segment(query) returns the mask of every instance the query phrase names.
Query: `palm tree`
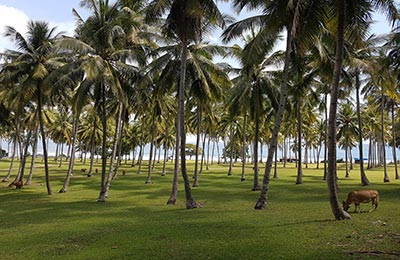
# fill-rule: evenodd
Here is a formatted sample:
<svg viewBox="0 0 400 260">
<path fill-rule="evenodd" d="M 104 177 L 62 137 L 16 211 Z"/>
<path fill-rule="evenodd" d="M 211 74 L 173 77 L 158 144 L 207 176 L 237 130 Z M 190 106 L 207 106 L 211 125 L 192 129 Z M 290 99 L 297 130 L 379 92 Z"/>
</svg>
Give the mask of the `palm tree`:
<svg viewBox="0 0 400 260">
<path fill-rule="evenodd" d="M 324 3 L 321 1 L 263 1 L 241 0 L 235 0 L 234 5 L 240 11 L 245 7 L 263 10 L 263 15 L 247 18 L 230 26 L 224 33 L 224 40 L 228 41 L 235 37 L 239 36 L 246 30 L 258 25 L 261 29 L 248 48 L 248 55 L 246 55 L 249 64 L 258 64 L 257 60 L 264 58 L 266 43 L 274 42 L 278 37 L 279 33 L 285 29 L 287 33 L 286 46 L 282 82 L 280 92 L 279 108 L 276 114 L 274 127 L 268 151 L 268 156 L 265 169 L 262 189 L 258 200 L 254 209 L 265 209 L 267 202 L 267 194 L 269 187 L 271 169 L 275 151 L 277 146 L 277 142 L 287 97 L 287 85 L 289 77 L 289 67 L 291 60 L 292 48 L 294 39 L 298 42 L 299 46 L 306 47 L 306 42 L 311 43 L 320 25 L 321 17 L 324 13 Z M 307 11 L 307 21 L 303 16 Z"/>
<path fill-rule="evenodd" d="M 150 2 L 147 11 L 147 16 L 148 20 L 153 21 L 160 17 L 168 12 L 163 29 L 164 34 L 168 36 L 176 36 L 179 40 L 181 47 L 181 58 L 180 79 L 178 91 L 178 110 L 177 135 L 181 139 L 177 141 L 180 145 L 181 172 L 184 180 L 186 199 L 186 207 L 189 209 L 196 208 L 197 204 L 192 197 L 189 181 L 187 173 L 185 148 L 186 140 L 185 125 L 184 127 L 185 112 L 184 108 L 185 100 L 186 73 L 187 57 L 187 50 L 189 42 L 198 41 L 201 37 L 203 26 L 206 23 L 211 23 L 223 25 L 223 17 L 219 11 L 214 1 L 198 0 L 191 1 L 179 0 L 154 0 Z"/>
<path fill-rule="evenodd" d="M 312 89 L 312 85 L 315 81 L 316 74 L 317 70 L 310 66 L 311 58 L 310 53 L 305 53 L 300 50 L 294 44 L 294 52 L 301 52 L 293 56 L 292 62 L 293 64 L 292 78 L 289 91 L 291 97 L 293 97 L 293 106 L 295 106 L 294 111 L 296 111 L 297 127 L 297 135 L 298 155 L 296 184 L 302 184 L 302 165 L 303 159 L 302 155 L 303 127 L 303 118 L 307 117 L 307 115 L 312 114 L 312 109 L 318 99 L 316 92 Z M 308 152 L 306 148 L 304 152 Z"/>
<path fill-rule="evenodd" d="M 337 196 L 336 169 L 336 118 L 339 84 L 342 68 L 345 32 L 349 32 L 353 28 L 365 25 L 368 18 L 370 18 L 371 13 L 374 8 L 387 12 L 388 16 L 394 20 L 398 16 L 394 1 L 382 1 L 378 0 L 372 1 L 357 1 L 357 2 L 341 0 L 336 0 L 333 6 L 336 21 L 336 44 L 335 63 L 332 81 L 331 96 L 329 118 L 328 143 L 328 172 L 327 181 L 329 192 L 330 202 L 333 214 L 337 220 L 351 218 L 349 214 L 339 207 L 339 202 Z"/>
<path fill-rule="evenodd" d="M 46 138 L 46 134 L 44 126 L 43 111 L 47 101 L 49 90 L 51 85 L 47 84 L 46 79 L 50 73 L 61 66 L 62 57 L 55 55 L 55 42 L 61 35 L 56 33 L 56 28 L 50 28 L 46 22 L 29 21 L 28 24 L 27 38 L 24 38 L 14 27 L 6 27 L 5 36 L 14 41 L 19 50 L 17 51 L 8 51 L 6 56 L 14 58 L 13 62 L 3 66 L 3 73 L 7 73 L 6 80 L 11 81 L 18 82 L 18 86 L 24 88 L 24 99 L 27 103 L 33 99 L 37 107 L 40 133 L 42 139 L 43 152 L 44 160 L 46 185 L 48 195 L 54 194 L 51 189 L 49 176 L 48 157 Z"/>
<path fill-rule="evenodd" d="M 93 95 L 95 107 L 100 111 L 102 128 L 102 166 L 101 187 L 98 202 L 105 202 L 107 189 L 106 180 L 107 152 L 107 104 L 109 100 L 114 98 L 127 105 L 127 100 L 124 87 L 131 86 L 136 77 L 138 69 L 136 66 L 126 64 L 125 61 L 137 61 L 141 64 L 142 61 L 143 49 L 129 39 L 128 34 L 132 28 L 126 29 L 122 23 L 127 21 L 123 19 L 131 17 L 131 12 L 120 12 L 120 4 L 116 2 L 110 5 L 108 0 L 81 0 L 81 6 L 86 8 L 93 13 L 84 21 L 75 10 L 74 13 L 78 22 L 78 26 L 76 30 L 77 38 L 66 37 L 60 42 L 60 47 L 67 49 L 71 52 L 79 55 L 79 59 L 75 61 L 85 73 L 85 77 L 76 92 L 76 104 L 79 104 L 77 111 L 80 111 L 87 100 L 88 95 Z M 132 27 L 137 23 L 131 22 Z"/>
<path fill-rule="evenodd" d="M 348 160 L 348 154 L 352 147 L 355 147 L 355 141 L 357 136 L 359 136 L 359 130 L 355 123 L 357 120 L 356 113 L 354 113 L 354 107 L 348 102 L 341 105 L 338 115 L 337 120 L 337 126 L 338 130 L 337 137 L 338 142 L 341 148 L 345 150 L 346 176 L 347 179 L 349 177 Z"/>
<path fill-rule="evenodd" d="M 277 100 L 273 82 L 272 83 L 273 73 L 266 71 L 267 62 L 266 62 L 258 66 L 253 66 L 245 65 L 240 76 L 236 80 L 231 99 L 229 102 L 229 108 L 232 114 L 238 114 L 241 107 L 247 114 L 247 109 L 250 115 L 250 119 L 254 124 L 254 138 L 253 147 L 254 163 L 253 168 L 254 172 L 253 191 L 260 190 L 260 187 L 258 179 L 259 166 L 258 153 L 259 149 L 258 145 L 260 142 L 261 125 L 264 125 L 263 121 L 272 115 L 277 106 Z M 262 115 L 269 115 L 264 120 Z"/>
</svg>

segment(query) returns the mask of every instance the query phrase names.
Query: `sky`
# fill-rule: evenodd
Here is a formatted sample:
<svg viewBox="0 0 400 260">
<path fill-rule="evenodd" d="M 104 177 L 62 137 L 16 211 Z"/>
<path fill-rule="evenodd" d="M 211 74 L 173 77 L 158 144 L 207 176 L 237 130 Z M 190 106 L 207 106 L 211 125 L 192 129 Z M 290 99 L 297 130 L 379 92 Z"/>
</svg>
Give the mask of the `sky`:
<svg viewBox="0 0 400 260">
<path fill-rule="evenodd" d="M 14 49 L 13 45 L 9 40 L 4 37 L 4 27 L 8 25 L 12 26 L 22 33 L 26 32 L 26 25 L 28 20 L 43 20 L 48 22 L 51 27 L 57 26 L 58 31 L 62 31 L 69 35 L 73 34 L 75 24 L 75 20 L 71 10 L 74 8 L 85 18 L 88 14 L 86 10 L 80 8 L 79 4 L 80 0 L 0 0 L 0 51 L 7 49 Z M 373 30 L 375 34 L 380 34 L 390 32 L 390 27 L 381 15 L 379 15 L 374 18 L 379 21 L 374 25 Z M 232 12 L 229 3 L 219 3 L 221 11 L 225 13 L 231 13 L 237 20 L 252 14 L 247 13 L 237 14 Z M 214 35 L 212 41 L 217 41 L 219 35 Z"/>
</svg>

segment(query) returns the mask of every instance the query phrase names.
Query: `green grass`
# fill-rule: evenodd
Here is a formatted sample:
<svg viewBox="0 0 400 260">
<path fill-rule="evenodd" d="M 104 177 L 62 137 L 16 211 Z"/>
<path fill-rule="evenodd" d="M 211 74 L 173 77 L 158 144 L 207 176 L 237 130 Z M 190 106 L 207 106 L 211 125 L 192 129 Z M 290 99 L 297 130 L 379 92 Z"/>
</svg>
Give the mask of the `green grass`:
<svg viewBox="0 0 400 260">
<path fill-rule="evenodd" d="M 383 169 L 366 172 L 372 184 L 369 188 L 379 190 L 381 194 L 378 211 L 369 213 L 370 204 L 362 204 L 360 214 L 351 212 L 353 219 L 346 221 L 335 221 L 329 205 L 326 183 L 322 181 L 322 170 L 304 169 L 304 185 L 295 185 L 296 169 L 291 165 L 287 168 L 279 168 L 279 180 L 271 180 L 267 210 L 257 211 L 252 208 L 260 192 L 252 192 L 251 165 L 247 169 L 247 180 L 240 183 L 240 165 L 236 165 L 233 176 L 227 176 L 227 165 L 213 165 L 200 176 L 199 187 L 191 190 L 196 200 L 205 206 L 191 211 L 185 209 L 184 192 L 181 184 L 177 206 L 165 205 L 171 191 L 172 164 L 166 177 L 160 177 L 160 164 L 152 176 L 153 184 L 145 184 L 146 174 L 136 175 L 137 167 L 123 166 L 128 174 L 113 182 L 107 202 L 103 205 L 96 202 L 99 192 L 100 176 L 88 178 L 79 172 L 81 168 L 89 168 L 78 162 L 67 193 L 48 196 L 43 177 L 43 168 L 38 167 L 32 185 L 19 190 L 7 187 L 7 183 L 0 183 L 0 260 L 37 259 L 43 260 L 68 259 L 77 260 L 130 259 L 190 259 L 194 260 L 213 259 L 344 259 L 400 259 L 400 216 L 399 203 L 400 193 L 399 180 L 394 180 L 393 166 L 388 170 L 393 182 L 383 184 Z M 345 179 L 342 166 L 338 173 L 341 200 L 345 199 L 349 191 L 360 188 L 359 170 L 352 170 L 350 179 Z M 66 172 L 66 166 L 59 168 L 54 164 L 51 169 L 51 182 L 54 193 L 61 188 Z M 5 175 L 9 162 L 0 160 L 0 175 Z M 190 161 L 189 170 L 194 167 Z"/>
</svg>

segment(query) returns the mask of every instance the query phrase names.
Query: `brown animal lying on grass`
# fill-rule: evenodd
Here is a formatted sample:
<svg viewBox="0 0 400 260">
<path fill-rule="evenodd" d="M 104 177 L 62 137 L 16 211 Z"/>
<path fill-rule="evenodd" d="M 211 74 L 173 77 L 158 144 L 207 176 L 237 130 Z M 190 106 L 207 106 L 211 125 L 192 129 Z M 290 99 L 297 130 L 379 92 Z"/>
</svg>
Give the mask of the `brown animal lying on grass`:
<svg viewBox="0 0 400 260">
<path fill-rule="evenodd" d="M 16 181 L 12 182 L 9 186 L 9 187 L 14 186 L 17 188 L 15 189 L 21 189 L 23 185 L 23 182 L 21 181 Z"/>
<path fill-rule="evenodd" d="M 343 209 L 347 212 L 351 204 L 355 204 L 355 213 L 356 211 L 360 212 L 360 203 L 367 203 L 372 201 L 372 208 L 370 212 L 374 210 L 378 207 L 379 197 L 379 192 L 375 190 L 354 190 L 348 194 L 346 201 L 342 201 L 343 207 Z"/>
</svg>

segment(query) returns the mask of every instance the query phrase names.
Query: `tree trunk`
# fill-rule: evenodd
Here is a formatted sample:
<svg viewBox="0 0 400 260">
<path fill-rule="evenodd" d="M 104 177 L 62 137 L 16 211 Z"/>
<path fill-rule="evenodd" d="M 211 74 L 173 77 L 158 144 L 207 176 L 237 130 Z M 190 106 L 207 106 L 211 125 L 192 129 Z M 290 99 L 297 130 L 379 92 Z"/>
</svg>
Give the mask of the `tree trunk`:
<svg viewBox="0 0 400 260">
<path fill-rule="evenodd" d="M 48 195 L 52 195 L 53 193 L 51 189 L 50 182 L 49 170 L 48 161 L 47 145 L 46 140 L 46 136 L 44 128 L 44 124 L 42 116 L 42 111 L 43 107 L 42 100 L 43 99 L 42 94 L 41 86 L 39 84 L 38 86 L 38 105 L 37 109 L 38 111 L 38 115 L 39 127 L 42 138 L 43 154 L 44 166 L 45 170 L 45 174 L 46 186 Z"/>
<path fill-rule="evenodd" d="M 202 150 L 200 168 L 199 174 L 202 174 L 203 170 L 204 163 L 205 159 L 205 143 L 207 135 L 207 133 L 204 133 L 204 135 L 202 145 Z M 198 187 L 198 182 L 197 185 Z"/>
<path fill-rule="evenodd" d="M 154 149 L 151 166 L 152 171 L 155 167 L 157 153 L 158 147 L 159 149 L 157 141 L 155 139 L 154 144 Z M 155 133 L 155 137 L 157 134 L 158 133 Z"/>
<path fill-rule="evenodd" d="M 119 168 L 121 164 L 123 156 L 122 155 L 122 138 L 124 134 L 125 121 L 122 118 L 123 116 L 121 115 L 121 120 L 120 133 L 118 138 L 117 151 L 117 161 L 112 179 L 113 180 L 117 179 L 118 171 L 119 173 Z M 122 105 L 122 110 L 124 114 L 125 110 Z M 126 162 L 125 163 L 126 165 Z"/>
<path fill-rule="evenodd" d="M 101 86 L 101 111 L 102 133 L 102 158 L 101 179 L 101 183 L 100 192 L 98 200 L 98 202 L 104 203 L 106 200 L 106 178 L 107 156 L 107 123 L 106 102 L 106 87 L 104 83 L 102 81 Z"/>
<path fill-rule="evenodd" d="M 325 116 L 325 125 L 324 144 L 324 173 L 323 180 L 327 180 L 327 174 L 328 170 L 327 163 L 328 157 L 327 159 L 328 151 L 328 118 L 327 99 L 327 94 L 324 95 L 325 109 L 324 108 Z"/>
<path fill-rule="evenodd" d="M 166 176 L 166 164 L 168 156 L 168 150 L 164 145 L 164 152 L 163 167 L 162 171 L 161 176 Z"/>
<path fill-rule="evenodd" d="M 8 171 L 7 175 L 3 178 L 2 182 L 8 182 L 11 176 L 11 172 L 12 172 L 16 155 L 17 145 L 17 134 L 19 134 L 18 132 L 13 139 L 13 151 L 11 156 L 11 160 Z M 17 128 L 18 130 L 18 125 Z"/>
<path fill-rule="evenodd" d="M 274 169 L 274 173 L 273 178 L 275 179 L 279 179 L 277 167 L 278 155 L 276 151 L 275 153 L 275 158 Z"/>
<path fill-rule="evenodd" d="M 71 176 L 73 175 L 73 170 L 75 158 L 75 148 L 77 136 L 77 131 L 79 119 L 79 115 L 77 113 L 74 117 L 73 127 L 72 132 L 72 136 L 70 153 L 70 157 L 68 169 L 67 174 L 65 179 L 64 184 L 59 193 L 63 193 L 67 192 L 69 185 Z"/>
<path fill-rule="evenodd" d="M 107 198 L 109 193 L 110 188 L 112 179 L 113 179 L 113 174 L 116 169 L 115 166 L 115 161 L 116 159 L 118 142 L 121 134 L 121 127 L 123 108 L 123 103 L 120 103 L 120 105 L 118 111 L 118 116 L 116 120 L 116 124 L 115 128 L 116 128 L 114 136 L 112 152 L 110 160 L 110 163 L 109 170 L 106 183 L 105 194 L 104 193 L 105 198 Z"/>
<path fill-rule="evenodd" d="M 245 181 L 245 173 L 246 155 L 246 130 L 247 118 L 247 114 L 245 111 L 244 113 L 243 128 L 242 145 L 242 168 L 241 181 Z"/>
<path fill-rule="evenodd" d="M 361 114 L 360 101 L 360 86 L 359 71 L 357 68 L 355 77 L 356 83 L 355 81 L 356 87 L 356 102 L 357 116 L 359 131 L 358 140 L 359 144 L 360 170 L 361 186 L 366 186 L 370 185 L 370 183 L 365 173 L 364 167 L 363 156 L 364 158 L 363 151 L 363 130 Z"/>
<path fill-rule="evenodd" d="M 385 127 L 384 114 L 385 110 L 384 109 L 385 101 L 383 92 L 383 88 L 382 86 L 381 105 L 381 139 L 382 159 L 384 170 L 384 182 L 390 182 L 390 179 L 387 172 L 386 154 L 385 143 Z"/>
<path fill-rule="evenodd" d="M 258 113 L 256 113 L 255 116 L 255 126 L 253 154 L 254 152 L 254 173 L 253 186 L 252 191 L 256 191 L 261 189 L 259 182 L 259 176 L 258 151 L 259 137 L 260 125 L 259 127 L 260 119 L 258 116 Z"/>
<path fill-rule="evenodd" d="M 303 174 L 302 169 L 302 124 L 301 105 L 302 101 L 300 96 L 299 95 L 296 106 L 297 108 L 296 115 L 297 113 L 297 139 L 298 145 L 297 143 L 298 150 L 298 154 L 297 173 L 296 184 L 302 184 L 303 182 L 302 178 Z"/>
<path fill-rule="evenodd" d="M 212 143 L 212 147 L 211 158 L 211 165 L 215 164 L 214 163 L 214 152 L 215 146 L 215 142 L 213 139 Z"/>
<path fill-rule="evenodd" d="M 228 172 L 228 176 L 231 176 L 232 175 L 233 163 L 233 151 L 234 147 L 233 144 L 234 140 L 233 135 L 234 135 L 233 128 L 233 123 L 234 125 L 233 121 L 232 124 L 230 128 L 230 158 Z"/>
<path fill-rule="evenodd" d="M 217 158 L 218 156 L 217 164 L 219 165 L 221 163 L 220 158 L 221 160 L 220 154 L 219 141 L 219 137 L 216 141 L 217 151 Z"/>
<path fill-rule="evenodd" d="M 153 119 L 151 129 L 151 133 L 150 148 L 148 166 L 148 174 L 145 182 L 146 184 L 150 184 L 151 182 L 151 172 L 153 156 L 154 151 L 155 135 L 156 120 L 155 119 L 155 109 L 154 107 L 153 114 Z"/>
<path fill-rule="evenodd" d="M 23 150 L 21 150 L 22 155 L 18 173 L 16 177 L 13 182 L 13 183 L 18 182 L 23 182 L 24 175 L 26 162 L 28 151 L 30 140 L 32 134 L 32 130 L 29 130 L 24 144 L 23 145 Z M 17 186 L 17 189 L 22 188 Z M 12 185 L 11 183 L 10 185 Z"/>
<path fill-rule="evenodd" d="M 63 159 L 63 153 L 64 143 L 65 142 L 61 143 L 61 147 L 60 151 L 61 150 L 60 156 L 59 167 L 58 165 L 59 169 L 62 165 Z"/>
<path fill-rule="evenodd" d="M 28 176 L 27 180 L 24 185 L 27 186 L 29 186 L 31 184 L 33 175 L 33 172 L 35 168 L 35 161 L 37 152 L 38 134 L 38 129 L 36 129 L 34 139 L 32 150 L 32 157 L 31 161 L 30 172 Z"/>
<path fill-rule="evenodd" d="M 178 189 L 179 166 L 179 158 L 180 138 L 179 117 L 179 113 L 177 113 L 176 118 L 175 126 L 176 130 L 176 139 L 174 157 L 175 155 L 174 166 L 174 171 L 172 189 L 170 196 L 167 202 L 168 205 L 175 205 L 177 197 Z M 178 98 L 178 103 L 179 101 L 179 96 Z"/>
<path fill-rule="evenodd" d="M 349 149 L 346 145 L 345 150 L 345 169 L 346 173 L 345 174 L 345 178 L 349 178 L 351 176 L 349 176 L 348 161 L 348 152 Z"/>
<path fill-rule="evenodd" d="M 279 105 L 278 112 L 277 110 L 272 136 L 268 150 L 268 155 L 265 167 L 262 189 L 261 188 L 260 196 L 254 208 L 257 209 L 265 209 L 267 204 L 268 198 L 268 194 L 273 157 L 276 150 L 277 145 L 278 137 L 285 107 L 287 96 L 287 86 L 289 74 L 289 68 L 292 40 L 292 35 L 290 27 L 288 27 L 287 34 L 286 46 L 285 59 L 283 73 L 283 77 L 281 87 Z"/>
<path fill-rule="evenodd" d="M 201 125 L 202 111 L 201 106 L 199 103 L 197 110 L 197 125 L 196 142 L 195 155 L 194 176 L 194 180 L 193 187 L 197 187 L 198 185 L 198 173 L 199 155 L 200 136 L 201 134 Z"/>
<path fill-rule="evenodd" d="M 87 177 L 91 177 L 93 175 L 93 171 L 94 159 L 96 145 L 95 138 L 95 132 L 97 127 L 96 120 L 94 120 L 93 128 L 93 132 L 91 136 L 90 147 L 91 151 L 90 156 L 90 163 L 89 170 L 87 176 Z"/>
<path fill-rule="evenodd" d="M 179 103 L 178 107 L 179 119 L 179 123 L 178 128 L 179 128 L 181 147 L 180 145 L 181 167 L 181 171 L 184 182 L 185 191 L 186 199 L 186 208 L 189 209 L 197 208 L 198 206 L 195 200 L 193 199 L 190 186 L 189 179 L 187 174 L 186 161 L 186 153 L 185 149 L 186 143 L 186 136 L 184 123 L 185 115 L 185 96 L 186 74 L 187 50 L 187 41 L 182 39 L 181 67 L 180 74 L 180 81 L 178 94 L 179 96 Z"/>
<path fill-rule="evenodd" d="M 205 165 L 206 165 L 206 169 L 208 172 L 209 168 L 209 162 L 210 148 L 211 136 L 209 133 L 208 137 L 207 146 L 207 153 Z"/>
<path fill-rule="evenodd" d="M 338 23 L 337 40 L 334 69 L 332 82 L 330 107 L 329 116 L 328 141 L 328 165 L 327 182 L 329 193 L 329 199 L 333 215 L 334 215 L 336 220 L 351 219 L 351 216 L 341 208 L 340 209 L 337 193 L 337 183 L 336 160 L 336 119 L 339 84 L 342 66 L 344 43 L 344 27 L 345 5 L 345 0 L 336 0 L 338 16 Z"/>
<path fill-rule="evenodd" d="M 396 148 L 396 140 L 395 121 L 395 103 L 393 99 L 391 107 L 391 112 L 392 130 L 392 151 L 394 164 L 395 170 L 395 179 L 400 179 L 400 177 L 398 171 L 397 159 Z"/>
</svg>

